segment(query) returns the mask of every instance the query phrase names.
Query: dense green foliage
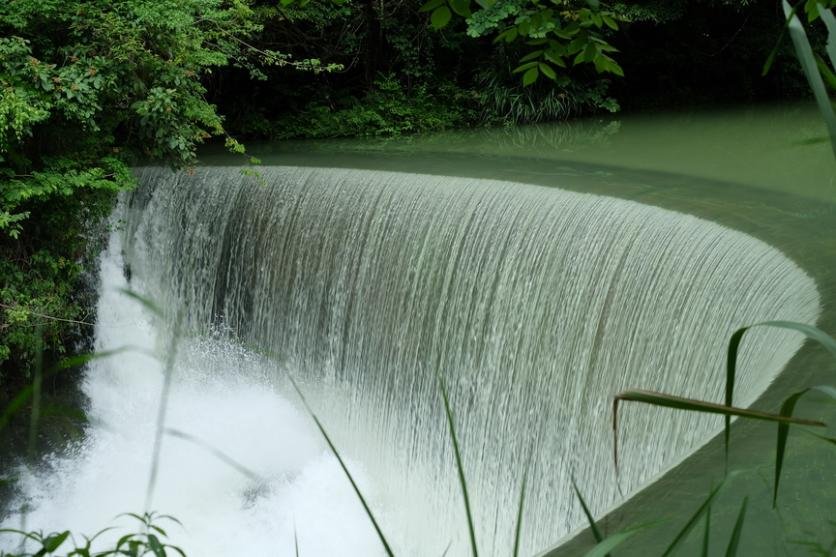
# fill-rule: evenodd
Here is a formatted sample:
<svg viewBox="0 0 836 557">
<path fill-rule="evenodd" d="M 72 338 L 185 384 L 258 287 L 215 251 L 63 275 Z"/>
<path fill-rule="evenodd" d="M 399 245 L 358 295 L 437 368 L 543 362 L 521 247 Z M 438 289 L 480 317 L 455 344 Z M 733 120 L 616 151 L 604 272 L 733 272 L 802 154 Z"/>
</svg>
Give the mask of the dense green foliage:
<svg viewBox="0 0 836 557">
<path fill-rule="evenodd" d="M 31 379 L 31 370 L 44 345 L 52 355 L 64 353 L 89 332 L 91 304 L 82 285 L 116 193 L 134 186 L 130 165 L 147 160 L 184 168 L 197 163 L 197 147 L 215 137 L 241 155 L 244 147 L 230 135 L 264 138 L 388 137 L 468 126 L 531 123 L 630 106 L 705 100 L 771 98 L 808 91 L 788 40 L 775 47 L 785 21 L 778 3 L 749 0 L 649 0 L 602 2 L 595 0 L 394 0 L 321 0 L 6 0 L 0 4 L 0 402 Z M 152 532 L 154 515 L 144 515 L 144 531 L 121 539 L 113 555 L 171 554 L 172 548 Z M 825 83 L 835 87 L 836 41 L 825 47 L 825 28 L 810 26 L 812 50 L 828 54 L 814 60 Z M 730 412 L 731 396 L 724 407 L 655 394 L 651 403 L 699 411 Z M 24 532 L 48 554 L 71 543 L 69 532 L 47 535 Z M 819 6 L 834 7 L 836 0 L 804 0 L 796 9 L 810 24 L 819 20 Z M 786 427 L 776 461 L 775 494 L 786 440 Z M 75 546 L 76 555 L 89 555 L 89 544 Z M 766 60 L 776 61 L 767 76 L 760 75 Z M 454 444 L 453 414 L 447 404 L 447 416 Z M 647 393 L 633 394 L 632 400 L 648 402 Z M 792 422 L 790 409 L 777 421 Z"/>
<path fill-rule="evenodd" d="M 166 0 L 94 1 L 16 0 L 0 4 L 0 278 L 0 364 L 5 373 L 11 366 L 24 368 L 32 358 L 38 330 L 53 348 L 61 350 L 86 311 L 76 298 L 90 229 L 107 212 L 114 193 L 134 184 L 128 165 L 144 156 L 182 166 L 194 163 L 196 146 L 211 136 L 224 134 L 222 119 L 207 99 L 202 77 L 219 67 L 234 63 L 255 73 L 254 63 L 299 66 L 274 51 L 249 49 L 242 41 L 261 29 L 254 11 L 244 2 L 233 0 Z"/>
<path fill-rule="evenodd" d="M 777 49 L 773 69 L 764 79 L 760 72 L 781 32 L 784 18 L 778 3 L 737 0 L 649 0 L 601 2 L 589 0 L 448 0 L 375 2 L 371 0 L 66 0 L 8 0 L 0 8 L 0 380 L 24 381 L 41 335 L 53 351 L 61 351 L 89 331 L 89 307 L 80 288 L 91 245 L 116 193 L 134 184 L 129 164 L 147 159 L 183 167 L 195 164 L 197 145 L 219 136 L 236 152 L 244 148 L 230 136 L 265 138 L 387 137 L 459 127 L 549 121 L 597 111 L 616 111 L 621 105 L 670 104 L 704 99 L 771 97 L 807 91 L 787 40 Z M 816 51 L 823 51 L 823 32 L 810 35 Z M 813 1 L 803 4 L 810 19 Z"/>
<path fill-rule="evenodd" d="M 266 69 L 267 81 L 248 83 L 242 71 L 233 70 L 213 76 L 212 92 L 232 128 L 247 136 L 260 138 L 386 136 L 449 128 L 551 121 L 581 114 L 652 105 L 674 106 L 705 102 L 762 99 L 809 94 L 789 42 L 782 41 L 771 73 L 762 77 L 762 68 L 781 33 L 784 18 L 779 3 L 732 0 L 693 0 L 608 2 L 595 9 L 585 0 L 568 1 L 500 0 L 492 3 L 403 0 L 393 2 L 351 1 L 336 4 L 325 2 L 294 2 L 262 9 L 271 19 L 258 40 L 301 58 L 318 57 L 343 69 L 313 76 L 278 68 Z M 813 39 L 822 43 L 820 32 Z"/>
</svg>

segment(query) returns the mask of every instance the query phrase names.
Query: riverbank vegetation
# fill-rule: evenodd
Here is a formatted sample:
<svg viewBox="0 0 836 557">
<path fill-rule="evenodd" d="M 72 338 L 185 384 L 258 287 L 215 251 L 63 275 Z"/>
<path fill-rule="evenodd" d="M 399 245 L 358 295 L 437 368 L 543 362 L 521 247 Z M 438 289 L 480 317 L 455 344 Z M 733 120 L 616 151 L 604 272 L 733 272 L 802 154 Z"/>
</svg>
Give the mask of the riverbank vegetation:
<svg viewBox="0 0 836 557">
<path fill-rule="evenodd" d="M 214 139 L 243 154 L 241 139 L 368 136 L 383 137 L 478 125 L 501 125 L 558 120 L 576 115 L 644 106 L 790 97 L 806 94 L 806 85 L 787 41 L 779 45 L 771 73 L 762 78 L 761 70 L 782 30 L 783 18 L 778 4 L 729 0 L 609 3 L 579 1 L 417 2 L 191 0 L 187 2 L 17 0 L 0 5 L 0 346 L 2 398 L 27 381 L 39 333 L 52 354 L 66 353 L 89 332 L 90 304 L 82 287 L 101 226 L 116 192 L 133 186 L 130 165 L 142 159 L 181 167 L 196 164 L 198 145 Z M 824 34 L 816 34 L 813 43 L 820 49 Z"/>
<path fill-rule="evenodd" d="M 135 185 L 130 165 L 145 161 L 187 168 L 197 164 L 199 146 L 215 140 L 246 159 L 245 141 L 267 139 L 317 139 L 343 137 L 391 137 L 463 127 L 513 125 L 553 121 L 581 115 L 690 104 L 772 100 L 809 96 L 809 87 L 789 41 L 780 41 L 786 22 L 780 3 L 739 0 L 688 0 L 627 2 L 506 0 L 476 3 L 465 0 L 396 1 L 188 0 L 13 0 L 0 4 L 0 402 L 5 408 L 34 377 L 41 358 L 53 361 L 84 348 L 93 321 L 89 274 L 116 194 Z M 801 1 L 795 9 L 808 23 L 819 19 L 818 9 L 832 9 L 836 2 Z M 830 52 L 823 26 L 809 28 L 814 52 Z M 824 55 L 815 60 L 827 85 L 836 83 Z M 11 435 L 9 447 L 25 434 Z"/>
</svg>

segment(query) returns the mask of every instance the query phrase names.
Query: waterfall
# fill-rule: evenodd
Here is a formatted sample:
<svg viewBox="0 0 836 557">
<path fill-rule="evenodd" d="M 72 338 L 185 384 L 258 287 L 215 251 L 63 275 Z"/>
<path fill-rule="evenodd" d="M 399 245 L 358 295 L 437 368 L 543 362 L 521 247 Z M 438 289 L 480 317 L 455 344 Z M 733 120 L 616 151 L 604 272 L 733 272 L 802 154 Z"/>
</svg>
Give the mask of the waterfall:
<svg viewBox="0 0 836 557">
<path fill-rule="evenodd" d="M 347 483 L 306 419 L 299 411 L 285 378 L 292 374 L 358 477 L 386 533 L 400 555 L 467 554 L 467 527 L 438 386 L 438 375 L 448 384 L 482 555 L 509 555 L 525 466 L 531 467 L 523 526 L 523 551 L 528 555 L 553 544 L 585 523 L 569 479 L 575 477 L 594 513 L 605 513 L 706 442 L 722 428 L 722 418 L 638 406 L 625 407 L 620 429 L 620 475 L 617 483 L 612 463 L 611 396 L 624 388 L 646 388 L 721 402 L 723 395 L 725 344 L 736 327 L 771 318 L 815 322 L 820 304 L 814 281 L 785 255 L 756 238 L 705 220 L 642 203 L 527 184 L 379 171 L 285 167 L 263 167 L 257 177 L 243 175 L 238 168 L 202 168 L 191 174 L 148 167 L 139 171 L 141 186 L 123 205 L 124 225 L 106 259 L 112 263 L 122 248 L 133 286 L 174 314 L 181 314 L 192 336 L 177 368 L 172 406 L 178 429 L 196 431 L 209 443 L 271 479 L 273 492 L 246 489 L 246 479 L 229 480 L 211 455 L 168 438 L 163 447 L 160 491 L 181 489 L 172 477 L 193 487 L 189 503 L 161 494 L 174 508 L 163 510 L 196 525 L 181 545 L 216 554 L 202 537 L 234 515 L 233 525 L 247 532 L 279 532 L 285 554 L 292 555 L 294 529 L 310 554 L 367 554 L 380 550 Z M 799 336 L 777 330 L 753 331 L 743 344 L 736 388 L 736 404 L 752 404 L 802 344 Z M 115 388 L 128 410 L 99 392 L 101 378 L 120 375 L 118 363 L 92 365 L 87 378 L 93 413 L 110 399 L 102 422 L 122 414 L 137 417 L 136 401 L 146 401 L 145 418 L 150 423 L 160 371 L 129 370 L 131 393 Z M 265 535 L 235 537 L 247 550 L 237 554 L 266 555 Z M 71 464 L 98 449 L 87 445 L 62 464 L 79 473 Z M 100 320 L 121 301 L 100 306 Z M 120 336 L 100 323 L 98 335 Z"/>
</svg>

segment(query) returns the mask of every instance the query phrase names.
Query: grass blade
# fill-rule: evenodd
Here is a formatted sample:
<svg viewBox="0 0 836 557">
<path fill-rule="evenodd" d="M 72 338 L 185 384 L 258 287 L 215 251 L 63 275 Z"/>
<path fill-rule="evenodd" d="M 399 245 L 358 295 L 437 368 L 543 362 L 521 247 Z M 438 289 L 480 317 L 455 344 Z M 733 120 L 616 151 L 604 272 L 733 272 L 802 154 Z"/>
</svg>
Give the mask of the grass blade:
<svg viewBox="0 0 836 557">
<path fill-rule="evenodd" d="M 604 539 L 584 499 L 581 494 L 573 476 L 571 479 L 574 491 L 581 505 L 583 511 L 590 526 L 590 529 L 596 542 L 600 544 Z"/>
<path fill-rule="evenodd" d="M 524 504 L 527 482 L 533 451 L 530 451 L 526 464 L 521 484 L 517 512 L 513 549 L 513 557 L 518 557 L 522 530 Z"/>
<path fill-rule="evenodd" d="M 585 557 L 606 557 L 614 549 L 641 531 L 657 524 L 657 522 L 637 526 L 614 534 L 601 541 L 588 552 L 585 555 Z"/>
<path fill-rule="evenodd" d="M 817 434 L 811 431 L 804 430 L 805 432 L 826 442 L 830 444 L 832 444 L 836 446 L 836 438 L 830 437 L 825 436 Z"/>
<path fill-rule="evenodd" d="M 726 557 L 736 557 L 740 539 L 748 502 L 748 497 L 744 497 L 739 513 L 734 526 L 733 530 L 726 552 Z"/>
<path fill-rule="evenodd" d="M 126 351 L 135 349 L 129 346 L 112 350 L 83 355 L 65 359 L 60 361 L 57 366 L 44 373 L 42 379 L 43 380 L 61 371 L 82 365 L 92 360 L 111 356 Z M 3 430 L 8 424 L 12 418 L 34 395 L 34 385 L 30 384 L 23 388 L 18 393 L 6 406 L 0 416 L 0 430 Z"/>
<path fill-rule="evenodd" d="M 780 33 L 776 42 L 770 52 L 762 69 L 761 77 L 765 77 L 771 69 L 780 46 L 787 31 L 790 23 L 790 18 L 786 17 Z M 799 3 L 791 9 L 791 14 L 794 15 L 798 9 L 803 4 Z"/>
<path fill-rule="evenodd" d="M 836 16 L 834 16 L 832 11 L 826 8 L 820 7 L 819 14 L 828 31 L 828 37 L 826 45 L 826 50 L 832 66 L 836 71 Z"/>
<path fill-rule="evenodd" d="M 799 332 L 821 344 L 836 357 L 836 340 L 814 326 L 801 323 L 786 321 L 768 321 L 741 328 L 735 331 L 730 338 L 727 351 L 726 381 L 725 396 L 725 406 L 733 407 L 733 393 L 736 373 L 737 357 L 744 334 L 749 330 L 756 327 L 766 327 L 781 328 Z M 726 414 L 724 420 L 724 445 L 726 469 L 728 469 L 730 434 L 730 422 L 732 414 Z M 788 23 L 794 15 L 794 9 L 792 13 L 788 14 Z M 779 428 L 779 440 L 781 430 Z"/>
<path fill-rule="evenodd" d="M 613 413 L 614 461 L 617 473 L 618 469 L 618 446 L 617 442 L 618 434 L 618 408 L 621 401 L 639 402 L 656 406 L 680 410 L 740 417 L 771 422 L 820 427 L 826 427 L 825 423 L 818 420 L 796 418 L 736 407 L 731 407 L 718 404 L 651 391 L 639 390 L 632 390 L 619 393 L 613 398 Z"/>
<path fill-rule="evenodd" d="M 727 470 L 730 440 L 730 417 L 734 416 L 771 421 L 794 423 L 801 425 L 824 426 L 822 422 L 799 421 L 780 416 L 733 407 L 734 386 L 739 348 L 745 334 L 749 330 L 756 327 L 766 327 L 781 328 L 799 332 L 822 345 L 836 358 L 836 341 L 826 333 L 814 326 L 802 323 L 787 321 L 767 321 L 738 329 L 731 335 L 727 351 L 725 398 L 725 405 L 721 405 L 649 391 L 633 390 L 620 393 L 613 399 L 613 457 L 616 475 L 618 475 L 618 449 L 617 418 L 619 402 L 623 400 L 631 400 L 676 409 L 720 414 L 724 415 L 724 445 Z M 834 149 L 836 149 L 836 135 L 834 135 Z M 795 13 L 791 10 L 787 18 Z"/>
<path fill-rule="evenodd" d="M 313 411 L 293 377 L 288 374 L 289 379 L 309 415 L 311 416 L 330 449 L 336 458 L 340 466 L 347 477 L 355 493 L 358 497 L 378 536 L 382 544 L 387 555 L 393 557 L 394 554 L 373 513 L 366 500 L 338 451 L 326 431 L 318 417 Z"/>
<path fill-rule="evenodd" d="M 827 426 L 823 421 L 804 418 L 797 418 L 737 407 L 728 407 L 723 405 L 651 391 L 637 390 L 621 392 L 615 396 L 616 400 L 640 402 L 656 406 L 665 407 L 686 411 L 735 416 L 764 421 L 821 427 Z"/>
<path fill-rule="evenodd" d="M 471 546 L 471 550 L 473 557 L 478 557 L 478 549 L 476 540 L 474 523 L 470 503 L 466 481 L 461 456 L 460 448 L 455 428 L 453 413 L 449 401 L 448 392 L 444 381 L 440 374 L 438 376 L 439 386 L 443 400 L 446 417 L 453 445 L 455 459 L 461 491 L 463 497 L 468 525 Z"/>
<path fill-rule="evenodd" d="M 165 428 L 164 433 L 173 437 L 190 442 L 205 450 L 249 479 L 259 484 L 265 484 L 266 480 L 224 452 L 208 443 L 197 437 L 179 430 L 171 428 Z"/>
<path fill-rule="evenodd" d="M 776 448 L 776 459 L 772 506 L 776 509 L 778 491 L 785 453 L 786 446 L 788 439 L 789 427 L 789 423 L 779 423 L 778 426 Z M 782 416 L 792 417 L 797 403 L 802 396 L 811 391 L 818 391 L 832 398 L 836 399 L 836 389 L 827 385 L 814 386 L 795 393 L 787 398 L 783 403 L 780 412 Z M 813 435 L 824 439 L 828 438 L 813 433 Z"/>
<path fill-rule="evenodd" d="M 32 383 L 32 390 L 29 434 L 27 448 L 27 454 L 30 459 L 34 459 L 36 450 L 36 445 L 40 419 L 41 415 L 41 394 L 43 378 L 43 340 L 42 331 L 39 326 L 36 335 L 37 343 L 35 347 L 35 356 L 34 375 Z"/>
<path fill-rule="evenodd" d="M 733 394 L 736 372 L 737 353 L 744 334 L 749 328 L 741 328 L 734 332 L 730 339 L 727 352 L 727 361 L 726 374 L 725 393 L 724 404 L 729 407 L 733 406 Z M 724 418 L 724 462 L 725 470 L 728 471 L 729 450 L 730 440 L 730 426 L 731 416 L 727 415 Z"/>
<path fill-rule="evenodd" d="M 776 456 L 772 506 L 776 509 L 778 491 L 785 453 L 789 430 L 789 424 L 783 423 L 778 424 L 776 448 Z M 787 398 L 783 403 L 780 411 L 781 415 L 788 416 L 792 416 L 795 407 L 798 401 L 809 389 L 805 389 L 795 393 Z"/>
<path fill-rule="evenodd" d="M 139 303 L 155 316 L 160 318 L 164 317 L 164 311 L 150 299 L 128 288 L 120 288 L 119 291 L 130 298 Z"/>
<path fill-rule="evenodd" d="M 704 531 L 702 548 L 701 555 L 703 557 L 708 557 L 709 553 L 710 532 L 711 514 L 711 505 L 709 504 L 705 514 L 705 526 Z"/>
<path fill-rule="evenodd" d="M 156 426 L 152 455 L 151 467 L 146 491 L 145 508 L 146 512 L 150 512 L 153 495 L 156 485 L 160 459 L 169 399 L 174 371 L 182 321 L 182 315 L 177 316 L 163 371 L 163 383 L 160 394 L 160 398 L 157 415 Z"/>
<path fill-rule="evenodd" d="M 664 557 L 671 555 L 674 550 L 687 536 L 702 516 L 708 512 L 711 506 L 711 502 L 725 483 L 725 479 L 713 489 L 707 498 L 692 516 L 680 531 L 662 555 Z"/>
<path fill-rule="evenodd" d="M 789 20 L 789 30 L 797 56 L 815 98 L 822 117 L 825 121 L 830 135 L 833 152 L 836 157 L 836 117 L 826 89 L 816 63 L 814 54 L 803 26 L 797 16 L 792 13 L 792 9 L 786 0 L 782 0 L 783 10 Z"/>
</svg>

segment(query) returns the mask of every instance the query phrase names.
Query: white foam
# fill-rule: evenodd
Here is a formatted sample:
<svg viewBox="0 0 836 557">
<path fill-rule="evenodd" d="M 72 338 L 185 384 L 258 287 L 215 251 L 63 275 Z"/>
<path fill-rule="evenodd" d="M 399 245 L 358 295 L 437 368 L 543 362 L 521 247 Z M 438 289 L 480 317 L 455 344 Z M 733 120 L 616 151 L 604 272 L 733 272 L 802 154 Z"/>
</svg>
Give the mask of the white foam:
<svg viewBox="0 0 836 557">
<path fill-rule="evenodd" d="M 174 542 L 193 556 L 266 555 L 293 555 L 295 534 L 303 555 L 374 555 L 382 552 L 378 539 L 336 459 L 328 453 L 310 419 L 276 389 L 262 369 L 258 358 L 216 337 L 182 341 L 165 425 L 201 440 L 234 459 L 265 481 L 255 481 L 195 443 L 168 435 L 163 439 L 159 476 L 151 508 L 182 518 L 185 526 L 165 525 Z M 113 519 L 121 512 L 142 512 L 148 479 L 164 365 L 157 359 L 133 350 L 90 364 L 83 389 L 89 399 L 90 426 L 83 442 L 72 448 L 69 455 L 52 460 L 49 470 L 23 472 L 22 488 L 35 507 L 28 517 L 28 528 L 47 530 L 66 529 L 90 535 L 110 524 L 133 526 L 129 518 Z M 97 351 L 112 350 L 128 344 L 159 354 L 158 330 L 149 311 L 119 291 L 127 286 L 123 273 L 118 236 L 114 234 L 101 260 L 101 292 L 96 337 Z M 366 494 L 373 493 L 359 465 L 350 464 Z M 127 531 L 117 530 L 102 537 L 100 547 Z M 1 538 L 7 548 L 17 547 L 14 537 Z"/>
</svg>

